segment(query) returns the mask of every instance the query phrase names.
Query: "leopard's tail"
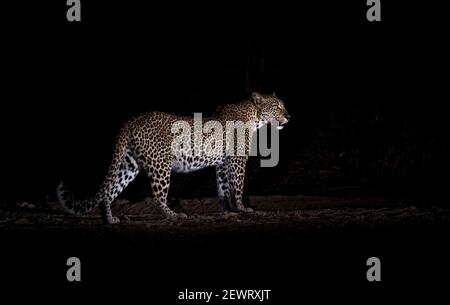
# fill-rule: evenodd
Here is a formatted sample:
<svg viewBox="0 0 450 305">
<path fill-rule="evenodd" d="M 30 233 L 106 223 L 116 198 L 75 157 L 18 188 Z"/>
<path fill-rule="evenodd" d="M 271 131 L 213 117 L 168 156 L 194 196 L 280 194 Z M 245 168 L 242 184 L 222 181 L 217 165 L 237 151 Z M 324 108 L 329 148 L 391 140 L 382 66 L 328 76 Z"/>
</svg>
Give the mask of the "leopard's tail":
<svg viewBox="0 0 450 305">
<path fill-rule="evenodd" d="M 62 181 L 57 188 L 57 198 L 59 202 L 63 208 L 66 213 L 79 215 L 87 212 L 97 205 L 95 198 L 82 200 L 75 200 L 73 195 Z"/>
<path fill-rule="evenodd" d="M 122 191 L 136 176 L 139 172 L 139 167 L 134 157 L 129 148 L 127 139 L 128 137 L 126 130 L 122 130 L 118 140 L 112 162 L 107 175 L 100 189 L 94 197 L 83 200 L 76 200 L 62 181 L 57 188 L 57 196 L 58 200 L 66 212 L 70 214 L 83 214 L 88 212 L 96 206 L 101 203 L 109 208 L 109 206 L 113 201 Z"/>
</svg>

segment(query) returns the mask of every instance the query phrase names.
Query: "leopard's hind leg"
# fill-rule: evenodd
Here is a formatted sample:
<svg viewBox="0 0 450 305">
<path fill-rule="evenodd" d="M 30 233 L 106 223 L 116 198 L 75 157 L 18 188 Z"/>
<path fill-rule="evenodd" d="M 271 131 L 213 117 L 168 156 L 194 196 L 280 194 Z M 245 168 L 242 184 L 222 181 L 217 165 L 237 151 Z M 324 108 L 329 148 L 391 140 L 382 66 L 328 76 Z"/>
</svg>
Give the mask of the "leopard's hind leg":
<svg viewBox="0 0 450 305">
<path fill-rule="evenodd" d="M 139 167 L 131 151 L 128 148 L 123 158 L 116 168 L 111 169 L 98 195 L 98 200 L 101 211 L 102 218 L 105 223 L 109 223 L 111 224 L 120 222 L 118 218 L 113 216 L 111 210 L 111 204 L 120 193 L 127 187 L 129 183 L 135 179 L 139 172 Z"/>
<path fill-rule="evenodd" d="M 162 154 L 153 158 L 149 157 L 146 157 L 142 160 L 140 160 L 141 167 L 146 171 L 149 178 L 151 187 L 153 194 L 154 200 L 156 204 L 159 209 L 165 216 L 169 218 L 180 217 L 182 218 L 187 217 L 184 213 L 177 213 L 170 209 L 167 204 L 167 197 L 170 185 L 170 181 L 172 165 L 171 155 Z"/>
<path fill-rule="evenodd" d="M 114 200 L 123 190 L 139 173 L 139 167 L 127 142 L 126 134 L 122 133 L 120 137 L 109 169 L 106 177 L 99 190 L 94 197 L 89 198 L 85 200 L 76 200 L 62 182 L 57 189 L 57 196 L 65 211 L 72 214 L 82 214 L 86 213 L 99 204 L 101 211 L 101 215 L 104 222 L 110 224 L 118 223 L 119 219 L 113 216 L 111 210 L 111 204 Z"/>
</svg>

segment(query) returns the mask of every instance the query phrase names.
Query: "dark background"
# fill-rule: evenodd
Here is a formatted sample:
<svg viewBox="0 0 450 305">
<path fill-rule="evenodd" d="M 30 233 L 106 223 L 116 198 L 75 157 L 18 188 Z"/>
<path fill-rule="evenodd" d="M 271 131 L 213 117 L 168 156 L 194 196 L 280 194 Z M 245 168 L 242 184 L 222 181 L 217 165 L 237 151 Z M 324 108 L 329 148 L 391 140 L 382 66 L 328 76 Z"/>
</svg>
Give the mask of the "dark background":
<svg viewBox="0 0 450 305">
<path fill-rule="evenodd" d="M 190 115 L 194 112 L 211 113 L 218 104 L 242 101 L 255 89 L 265 93 L 275 92 L 285 101 L 292 118 L 288 128 L 282 131 L 280 163 L 277 168 L 259 169 L 254 160 L 249 167 L 248 193 L 253 194 L 287 194 L 313 192 L 320 185 L 348 185 L 377 186 L 377 191 L 390 187 L 399 192 L 441 196 L 440 191 L 448 187 L 449 153 L 448 119 L 445 109 L 448 57 L 444 20 L 438 15 L 439 9 L 429 5 L 382 1 L 382 22 L 367 22 L 365 1 L 314 1 L 298 4 L 279 2 L 227 2 L 212 4 L 172 3 L 154 4 L 96 1 L 82 1 L 82 23 L 70 23 L 65 19 L 66 4 L 56 3 L 21 3 L 8 8 L 3 28 L 2 106 L 1 135 L 4 144 L 1 153 L 4 189 L 1 200 L 9 202 L 25 200 L 43 201 L 53 199 L 57 183 L 64 178 L 81 195 L 94 193 L 103 179 L 110 161 L 116 136 L 122 123 L 132 116 L 145 111 L 159 110 Z M 193 189 L 198 189 L 198 196 L 214 194 L 213 170 L 195 175 L 186 193 L 182 178 L 175 177 L 171 194 L 190 197 Z M 146 180 L 142 178 L 131 186 L 128 195 L 148 193 Z"/>
<path fill-rule="evenodd" d="M 327 187 L 357 186 L 373 195 L 396 195 L 414 198 L 414 203 L 448 205 L 449 133 L 446 105 L 448 101 L 448 27 L 444 9 L 436 5 L 407 1 L 382 1 L 382 23 L 368 23 L 365 1 L 266 2 L 262 1 L 196 3 L 166 2 L 162 4 L 124 1 L 86 1 L 82 3 L 82 23 L 67 23 L 65 1 L 24 1 L 2 4 L 2 89 L 0 131 L 1 138 L 2 182 L 0 203 L 53 201 L 57 183 L 63 178 L 81 195 L 95 192 L 106 174 L 119 127 L 129 117 L 144 111 L 158 110 L 189 115 L 195 112 L 211 113 L 218 104 L 246 99 L 254 89 L 268 94 L 274 91 L 284 100 L 292 118 L 281 134 L 280 164 L 275 168 L 261 169 L 251 160 L 248 194 L 326 194 Z M 220 239 L 209 235 L 172 244 L 164 239 L 174 237 L 166 232 L 151 232 L 150 236 L 113 234 L 105 228 L 96 236 L 69 230 L 42 237 L 39 231 L 3 234 L 2 269 L 16 286 L 27 282 L 27 288 L 50 284 L 40 291 L 46 299 L 56 288 L 71 297 L 80 296 L 79 292 L 96 292 L 101 298 L 137 296 L 149 291 L 148 300 L 172 298 L 175 289 L 188 287 L 249 288 L 272 288 L 278 292 L 273 303 L 306 297 L 318 300 L 392 300 L 384 292 L 396 292 L 396 301 L 414 297 L 422 291 L 430 300 L 440 288 L 439 276 L 446 276 L 448 251 L 443 251 L 447 235 L 442 229 L 414 226 L 395 230 L 361 231 L 344 234 L 307 233 L 300 235 L 291 230 L 281 230 L 266 238 L 261 232 L 245 232 Z M 211 170 L 195 174 L 189 181 L 184 175 L 175 179 L 170 193 L 184 197 L 216 195 Z M 65 257 L 78 254 L 88 267 L 85 280 L 79 287 L 64 287 Z M 361 274 L 364 258 L 379 255 L 386 267 L 381 286 L 369 286 Z M 145 178 L 133 184 L 123 196 L 148 196 Z M 104 283 L 109 289 L 105 296 L 100 288 Z M 424 283 L 432 285 L 433 290 L 425 290 Z M 124 296 L 122 284 L 130 288 Z M 356 297 L 359 292 L 368 293 L 362 298 Z M 230 257 L 244 258 L 233 262 Z"/>
</svg>

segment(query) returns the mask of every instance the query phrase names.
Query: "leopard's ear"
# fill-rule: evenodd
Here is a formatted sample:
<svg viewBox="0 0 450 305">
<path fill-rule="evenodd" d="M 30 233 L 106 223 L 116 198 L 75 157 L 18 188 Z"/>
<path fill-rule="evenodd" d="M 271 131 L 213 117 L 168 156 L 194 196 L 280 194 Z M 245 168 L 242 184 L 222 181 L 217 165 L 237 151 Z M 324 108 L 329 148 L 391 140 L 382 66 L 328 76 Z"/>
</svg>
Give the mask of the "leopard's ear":
<svg viewBox="0 0 450 305">
<path fill-rule="evenodd" d="M 274 97 L 276 97 L 275 90 L 272 95 Z"/>
<path fill-rule="evenodd" d="M 257 92 L 253 92 L 252 94 L 253 102 L 256 104 L 260 104 L 262 101 L 262 95 Z"/>
</svg>

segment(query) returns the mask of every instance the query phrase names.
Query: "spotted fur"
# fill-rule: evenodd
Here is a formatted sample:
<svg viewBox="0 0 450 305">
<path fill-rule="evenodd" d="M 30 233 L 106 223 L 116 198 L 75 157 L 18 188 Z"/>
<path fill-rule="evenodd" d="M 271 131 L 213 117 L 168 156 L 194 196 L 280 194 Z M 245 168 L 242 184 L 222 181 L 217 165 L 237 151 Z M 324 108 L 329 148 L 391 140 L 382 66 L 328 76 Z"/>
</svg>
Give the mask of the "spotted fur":
<svg viewBox="0 0 450 305">
<path fill-rule="evenodd" d="M 160 112 L 149 112 L 131 119 L 123 127 L 119 135 L 111 164 L 105 180 L 94 197 L 86 200 L 75 200 L 62 182 L 58 187 L 57 192 L 58 198 L 66 212 L 73 214 L 84 214 L 96 206 L 100 205 L 103 222 L 112 224 L 120 222 L 118 218 L 113 216 L 111 212 L 111 204 L 115 199 L 142 170 L 148 176 L 155 201 L 162 212 L 168 217 L 187 217 L 181 213 L 176 213 L 167 206 L 167 196 L 169 189 L 171 172 L 189 172 L 207 167 L 214 166 L 216 170 L 219 202 L 223 210 L 244 211 L 250 212 L 251 208 L 246 208 L 242 203 L 242 197 L 245 174 L 245 167 L 248 157 L 248 150 L 252 134 L 248 135 L 244 143 L 232 143 L 234 150 L 239 145 L 244 145 L 246 154 L 242 156 L 230 156 L 225 153 L 225 149 L 229 148 L 230 142 L 224 138 L 223 149 L 217 154 L 205 154 L 206 147 L 202 147 L 199 155 L 188 155 L 182 150 L 175 149 L 172 145 L 175 135 L 172 131 L 173 124 L 181 120 L 189 122 L 193 134 L 200 131 L 194 130 L 193 117 L 183 117 Z M 246 122 L 255 129 L 266 123 L 276 121 L 282 126 L 288 122 L 289 116 L 282 101 L 273 95 L 263 95 L 254 92 L 251 99 L 239 103 L 220 106 L 212 117 L 202 121 L 215 120 L 220 122 L 225 126 L 227 121 L 239 121 Z"/>
</svg>

